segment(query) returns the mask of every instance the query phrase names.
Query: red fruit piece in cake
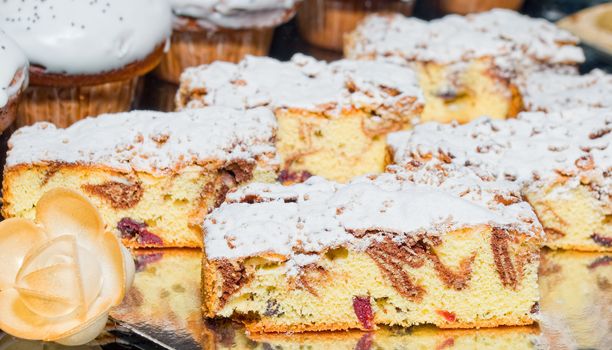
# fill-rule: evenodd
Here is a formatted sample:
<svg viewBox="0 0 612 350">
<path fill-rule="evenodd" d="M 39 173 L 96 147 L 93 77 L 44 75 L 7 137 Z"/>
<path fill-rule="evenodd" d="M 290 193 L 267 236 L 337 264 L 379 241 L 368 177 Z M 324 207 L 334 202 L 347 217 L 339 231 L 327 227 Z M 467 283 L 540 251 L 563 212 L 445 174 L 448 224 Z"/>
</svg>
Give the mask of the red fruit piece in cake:
<svg viewBox="0 0 612 350">
<path fill-rule="evenodd" d="M 354 296 L 353 299 L 353 308 L 356 315 L 358 319 L 362 325 L 364 329 L 373 329 L 374 325 L 374 317 L 371 305 L 369 296 L 365 297 L 361 296 Z"/>
</svg>

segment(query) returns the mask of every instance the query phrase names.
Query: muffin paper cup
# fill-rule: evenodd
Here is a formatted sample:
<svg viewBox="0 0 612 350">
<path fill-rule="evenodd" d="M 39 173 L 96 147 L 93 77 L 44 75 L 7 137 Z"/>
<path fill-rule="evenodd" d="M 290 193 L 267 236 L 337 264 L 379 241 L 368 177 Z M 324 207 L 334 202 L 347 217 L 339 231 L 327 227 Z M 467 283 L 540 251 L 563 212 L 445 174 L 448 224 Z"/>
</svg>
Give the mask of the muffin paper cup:
<svg viewBox="0 0 612 350">
<path fill-rule="evenodd" d="M 344 34 L 350 33 L 366 15 L 376 12 L 399 12 L 405 15 L 411 15 L 414 1 L 386 0 L 369 1 L 357 0 L 305 0 L 298 12 L 298 25 L 301 36 L 312 45 L 340 52 L 342 51 Z"/>
<path fill-rule="evenodd" d="M 247 55 L 253 55 L 262 56 L 267 55 L 271 44 L 274 28 L 239 30 L 208 30 L 203 28 L 199 31 L 173 31 L 170 48 L 155 71 L 156 76 L 165 81 L 178 84 L 180 80 L 180 75 L 186 68 L 209 63 L 218 60 L 233 62 L 239 62 Z"/>
</svg>

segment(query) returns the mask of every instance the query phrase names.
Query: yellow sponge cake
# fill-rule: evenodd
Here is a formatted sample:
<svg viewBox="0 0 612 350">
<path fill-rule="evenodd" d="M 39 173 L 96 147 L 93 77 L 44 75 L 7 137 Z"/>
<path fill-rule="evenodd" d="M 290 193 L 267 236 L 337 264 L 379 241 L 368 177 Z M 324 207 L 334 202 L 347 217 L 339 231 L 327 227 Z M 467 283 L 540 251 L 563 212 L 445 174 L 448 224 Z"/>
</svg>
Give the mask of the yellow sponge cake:
<svg viewBox="0 0 612 350">
<path fill-rule="evenodd" d="M 376 59 L 413 67 L 418 71 L 420 85 L 423 90 L 426 103 L 422 117 L 423 121 L 447 122 L 453 120 L 463 123 L 484 115 L 497 119 L 515 116 L 522 109 L 521 98 L 515 80 L 519 76 L 545 69 L 572 69 L 584 60 L 583 52 L 577 45 L 578 39 L 571 34 L 542 19 L 530 18 L 509 10 L 496 9 L 491 11 L 463 16 L 451 15 L 429 22 L 396 14 L 378 14 L 369 16 L 345 41 L 345 55 L 351 59 Z"/>
<path fill-rule="evenodd" d="M 408 128 L 414 118 L 419 116 L 423 106 L 423 99 L 414 72 L 408 68 L 380 62 L 340 61 L 329 64 L 298 54 L 289 62 L 282 62 L 269 58 L 248 57 L 238 64 L 219 62 L 189 69 L 182 75 L 181 86 L 177 95 L 177 105 L 179 109 L 192 108 L 214 105 L 230 106 L 243 109 L 266 106 L 273 110 L 278 121 L 277 147 L 282 163 L 281 180 L 285 182 L 299 182 L 312 175 L 316 175 L 339 181 L 346 181 L 357 175 L 382 172 L 389 160 L 386 148 L 386 133 Z"/>
<path fill-rule="evenodd" d="M 371 330 L 380 325 L 410 326 L 420 324 L 433 324 L 443 328 L 491 327 L 501 325 L 524 325 L 533 323 L 538 299 L 537 273 L 542 230 L 535 215 L 527 203 L 521 201 L 518 189 L 505 180 L 488 181 L 465 169 L 446 167 L 430 167 L 414 162 L 405 168 L 391 167 L 388 173 L 356 179 L 344 185 L 314 177 L 304 183 L 285 187 L 275 184 L 250 184 L 228 194 L 226 202 L 206 217 L 204 224 L 205 254 L 203 264 L 203 312 L 206 317 L 230 317 L 244 322 L 250 332 L 291 332 L 356 329 Z"/>
<path fill-rule="evenodd" d="M 199 226 L 202 215 L 221 202 L 228 190 L 251 180 L 272 181 L 276 178 L 277 163 L 274 145 L 276 122 L 271 112 L 264 108 L 241 111 L 218 107 L 187 111 L 168 114 L 142 111 L 101 116 L 80 121 L 65 129 L 60 129 L 49 123 L 40 123 L 20 129 L 10 139 L 6 166 L 4 172 L 2 213 L 6 217 L 34 218 L 34 207 L 41 196 L 52 188 L 61 187 L 73 189 L 91 199 L 100 211 L 107 228 L 121 237 L 126 245 L 134 247 L 201 247 L 202 241 Z"/>
<path fill-rule="evenodd" d="M 388 139 L 397 164 L 406 164 L 414 160 L 445 164 L 452 163 L 473 169 L 485 176 L 508 179 L 519 184 L 525 197 L 534 208 L 547 234 L 547 246 L 554 248 L 602 251 L 612 250 L 612 133 L 612 109 L 578 109 L 561 112 L 523 112 L 515 119 L 502 121 L 483 118 L 464 125 L 431 123 L 417 126 L 414 130 L 392 134 Z"/>
</svg>

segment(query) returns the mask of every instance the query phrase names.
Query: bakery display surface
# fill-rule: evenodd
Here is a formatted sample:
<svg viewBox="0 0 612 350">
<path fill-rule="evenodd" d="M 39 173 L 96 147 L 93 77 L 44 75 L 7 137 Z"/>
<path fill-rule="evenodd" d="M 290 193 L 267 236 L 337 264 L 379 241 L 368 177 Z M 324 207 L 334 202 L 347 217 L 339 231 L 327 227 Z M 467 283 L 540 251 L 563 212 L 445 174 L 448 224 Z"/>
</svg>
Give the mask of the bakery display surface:
<svg viewBox="0 0 612 350">
<path fill-rule="evenodd" d="M 547 234 L 547 245 L 554 248 L 608 251 L 612 250 L 612 227 L 610 223 L 612 184 L 610 170 L 612 166 L 612 152 L 609 148 L 611 140 L 612 109 L 579 109 L 548 113 L 536 112 L 523 112 L 515 120 L 499 121 L 483 118 L 464 125 L 429 123 L 418 126 L 414 130 L 390 135 L 389 144 L 397 164 L 406 164 L 416 160 L 437 163 L 451 163 L 474 169 L 484 176 L 513 181 L 519 184 L 525 197 L 533 207 Z"/>
<path fill-rule="evenodd" d="M 386 136 L 389 132 L 407 129 L 423 110 L 423 97 L 415 74 L 411 69 L 381 62 L 341 60 L 329 64 L 297 53 L 288 63 L 268 58 L 248 57 L 238 64 L 220 62 L 188 69 L 183 73 L 176 101 L 178 110 L 214 106 L 227 106 L 242 109 L 249 109 L 264 106 L 274 112 L 278 125 L 276 145 L 282 164 L 281 180 L 291 182 L 302 181 L 312 175 L 317 175 L 338 181 L 346 181 L 358 175 L 382 172 L 389 161 L 386 146 Z"/>
<path fill-rule="evenodd" d="M 276 177 L 277 162 L 273 140 L 277 128 L 272 112 L 263 108 L 241 111 L 220 107 L 209 108 L 165 114 L 158 112 L 137 111 L 114 115 L 110 114 L 82 120 L 65 129 L 60 129 L 49 123 L 40 123 L 17 130 L 10 139 L 3 185 L 3 214 L 5 218 L 14 217 L 31 218 L 34 214 L 35 204 L 43 193 L 57 187 L 71 188 L 92 200 L 100 210 L 107 229 L 117 234 L 129 247 L 201 247 L 202 241 L 199 226 L 202 215 L 221 201 L 228 190 L 240 184 L 251 181 L 273 181 Z"/>
<path fill-rule="evenodd" d="M 601 0 L 543 0 L 540 5 L 528 0 L 520 13 L 491 7 L 520 7 L 520 0 L 427 1 L 283 0 L 137 0 L 133 1 L 0 0 L 0 118 L 7 126 L 0 139 L 0 159 L 4 162 L 0 238 L 0 349 L 63 349 L 66 343 L 84 349 L 453 349 L 609 349 L 612 342 L 612 242 L 610 160 L 612 68 L 595 56 L 583 29 L 564 25 L 590 22 L 601 34 L 607 24 L 605 5 L 568 18 L 558 26 L 539 17 L 555 20 Z M 51 120 L 26 127 L 17 112 L 36 101 L 31 120 Z M 346 57 L 321 47 L 337 47 L 344 36 Z M 442 17 L 446 12 L 486 12 Z M 371 12 L 393 9 L 404 14 Z M 414 8 L 416 18 L 405 17 Z"/>
</svg>

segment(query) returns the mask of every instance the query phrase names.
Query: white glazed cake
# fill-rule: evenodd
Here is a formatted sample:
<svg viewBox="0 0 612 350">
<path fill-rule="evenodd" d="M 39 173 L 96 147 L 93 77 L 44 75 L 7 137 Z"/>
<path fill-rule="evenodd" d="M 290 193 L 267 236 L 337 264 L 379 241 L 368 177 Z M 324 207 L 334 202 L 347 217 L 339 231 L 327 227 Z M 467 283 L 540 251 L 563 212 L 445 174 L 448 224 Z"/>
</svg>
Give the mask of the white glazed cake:
<svg viewBox="0 0 612 350">
<path fill-rule="evenodd" d="M 254 183 L 228 194 L 226 202 L 206 217 L 204 224 L 205 254 L 203 264 L 203 309 L 205 317 L 232 317 L 245 323 L 251 332 L 278 332 L 357 329 L 370 330 L 381 324 L 408 326 L 427 323 L 446 328 L 461 328 L 529 324 L 534 320 L 534 304 L 538 301 L 537 270 L 542 229 L 531 207 L 521 200 L 518 186 L 505 180 L 481 178 L 469 169 L 412 162 L 404 168 L 392 166 L 388 173 L 356 179 L 345 185 L 314 177 L 301 184 L 286 186 Z"/>
<path fill-rule="evenodd" d="M 209 210 L 220 203 L 228 190 L 251 180 L 272 181 L 276 176 L 277 163 L 274 145 L 276 123 L 271 112 L 263 108 L 241 111 L 219 107 L 208 108 L 167 114 L 157 112 L 139 111 L 85 119 L 66 129 L 60 129 L 46 122 L 19 129 L 10 140 L 3 186 L 3 213 L 5 217 L 20 217 L 31 218 L 34 214 L 34 205 L 43 193 L 55 187 L 66 187 L 75 190 L 89 198 L 99 208 L 107 229 L 121 236 L 126 245 L 138 247 L 201 247 L 201 238 L 198 220 Z"/>
<path fill-rule="evenodd" d="M 577 46 L 578 38 L 543 19 L 530 18 L 508 10 L 496 9 L 491 11 L 463 16 L 451 15 L 428 22 L 415 18 L 398 15 L 371 15 L 348 38 L 345 45 L 345 56 L 354 59 L 379 59 L 403 65 L 413 65 L 418 69 L 421 86 L 425 94 L 426 106 L 422 116 L 425 121 L 434 120 L 444 122 L 452 120 L 466 122 L 484 115 L 499 119 L 516 115 L 521 109 L 521 98 L 514 81 L 518 75 L 553 67 L 573 67 L 584 60 L 583 51 Z"/>
<path fill-rule="evenodd" d="M 548 235 L 547 245 L 554 248 L 589 250 L 612 250 L 612 227 L 610 219 L 612 214 L 612 154 L 611 149 L 612 109 L 603 109 L 581 109 L 550 113 L 532 112 L 523 112 L 515 119 L 500 121 L 483 118 L 465 125 L 429 123 L 417 127 L 411 131 L 392 134 L 388 140 L 396 163 L 405 164 L 414 160 L 438 163 L 453 163 L 472 168 L 486 176 L 511 180 L 522 186 L 524 195 L 534 208 Z"/>
<path fill-rule="evenodd" d="M 380 62 L 340 60 L 329 64 L 298 53 L 290 62 L 282 62 L 269 58 L 248 57 L 238 64 L 219 62 L 189 69 L 182 75 L 181 86 L 177 95 L 177 105 L 179 109 L 218 105 L 246 109 L 265 106 L 274 111 L 279 124 L 277 143 L 278 152 L 283 162 L 283 180 L 297 181 L 313 174 L 340 181 L 346 181 L 358 175 L 383 171 L 388 162 L 386 147 L 386 133 L 408 128 L 412 120 L 419 115 L 423 107 L 423 99 L 415 74 L 411 69 Z"/>
<path fill-rule="evenodd" d="M 531 111 L 542 111 L 547 112 L 568 110 L 569 109 L 585 107 L 601 108 L 605 107 L 608 108 L 612 107 L 612 75 L 600 70 L 594 70 L 589 73 L 583 75 L 567 74 L 551 71 L 534 72 L 520 79 L 518 83 L 525 109 Z"/>
<path fill-rule="evenodd" d="M 0 132 L 6 129 L 12 123 L 15 118 L 17 103 L 22 91 L 26 88 L 28 80 L 28 61 L 25 55 L 15 42 L 10 38 L 0 29 Z"/>
</svg>

